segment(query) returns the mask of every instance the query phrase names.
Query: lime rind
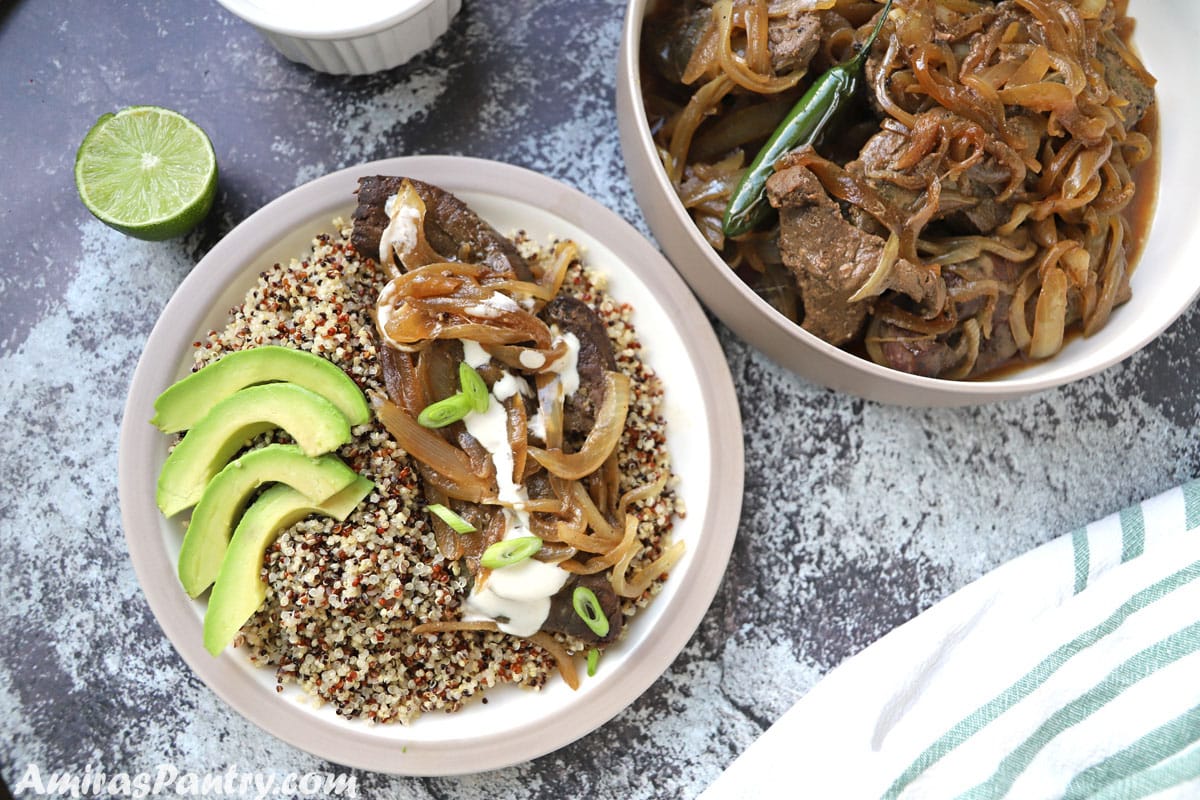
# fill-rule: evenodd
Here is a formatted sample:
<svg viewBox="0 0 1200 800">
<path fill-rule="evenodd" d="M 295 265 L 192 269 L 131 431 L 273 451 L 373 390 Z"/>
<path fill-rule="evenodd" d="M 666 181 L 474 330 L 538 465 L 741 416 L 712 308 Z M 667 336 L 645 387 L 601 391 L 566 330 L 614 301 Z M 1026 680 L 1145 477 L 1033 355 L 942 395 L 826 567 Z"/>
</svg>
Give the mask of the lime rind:
<svg viewBox="0 0 1200 800">
<path fill-rule="evenodd" d="M 177 112 L 153 106 L 136 106 L 101 116 L 83 140 L 76 155 L 75 178 L 83 205 L 98 219 L 124 233 L 143 239 L 159 240 L 182 235 L 199 223 L 209 213 L 216 193 L 217 165 L 212 143 L 201 128 Z"/>
</svg>

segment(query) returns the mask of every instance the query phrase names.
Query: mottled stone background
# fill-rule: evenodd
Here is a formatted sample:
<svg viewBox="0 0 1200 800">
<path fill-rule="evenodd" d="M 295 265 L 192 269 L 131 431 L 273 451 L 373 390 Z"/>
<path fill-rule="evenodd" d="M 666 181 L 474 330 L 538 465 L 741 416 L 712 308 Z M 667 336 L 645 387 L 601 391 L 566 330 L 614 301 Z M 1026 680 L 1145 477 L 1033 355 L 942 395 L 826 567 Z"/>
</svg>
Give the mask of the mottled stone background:
<svg viewBox="0 0 1200 800">
<path fill-rule="evenodd" d="M 470 0 L 436 49 L 389 73 L 363 78 L 328 77 L 284 61 L 250 29 L 212 3 L 24 1 L 0 5 L 0 223 L 5 249 L 0 266 L 0 775 L 13 785 L 31 762 L 48 769 L 150 770 L 169 761 L 182 770 L 271 769 L 281 772 L 337 769 L 264 734 L 223 705 L 181 662 L 149 613 L 127 558 L 117 504 L 116 443 L 126 388 L 153 321 L 182 277 L 224 233 L 268 200 L 318 175 L 373 158 L 443 152 L 493 158 L 529 167 L 572 184 L 646 230 L 622 164 L 613 109 L 615 63 L 624 5 L 619 2 Z M 718 327 L 742 402 L 748 467 L 742 524 L 727 576 L 705 621 L 675 664 L 643 697 L 596 733 L 545 758 L 488 775 L 413 781 L 357 772 L 365 796 L 417 798 L 692 797 L 830 667 L 969 580 L 1038 543 L 1200 473 L 1198 421 L 1200 311 L 1194 309 L 1142 353 L 1097 377 L 1022 401 L 974 409 L 925 411 L 886 407 L 830 393 L 791 376 Z M 179 242 L 149 244 L 126 239 L 93 220 L 80 205 L 71 179 L 74 149 L 99 114 L 140 102 L 172 106 L 202 124 L 215 143 L 222 172 L 217 207 L 205 226 Z"/>
</svg>

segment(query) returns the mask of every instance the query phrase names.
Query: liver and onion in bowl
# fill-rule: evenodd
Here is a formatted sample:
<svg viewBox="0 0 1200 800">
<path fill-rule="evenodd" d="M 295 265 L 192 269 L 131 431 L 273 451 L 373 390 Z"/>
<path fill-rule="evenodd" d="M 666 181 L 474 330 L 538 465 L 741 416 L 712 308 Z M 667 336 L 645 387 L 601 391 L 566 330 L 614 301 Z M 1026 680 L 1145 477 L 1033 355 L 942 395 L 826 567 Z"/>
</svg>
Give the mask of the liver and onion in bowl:
<svg viewBox="0 0 1200 800">
<path fill-rule="evenodd" d="M 692 0 L 654 6 L 643 24 L 642 81 L 646 113 L 668 176 L 706 241 L 769 303 L 813 334 L 888 367 L 928 377 L 968 378 L 1057 353 L 1070 332 L 1094 333 L 1129 295 L 1129 277 L 1143 232 L 1139 229 L 1153 193 L 1154 81 L 1127 45 L 1133 24 L 1122 3 L 1100 0 L 896 1 L 889 5 L 841 0 Z M 767 211 L 754 226 L 740 225 L 755 158 L 770 148 L 759 202 Z M 867 43 L 860 74 L 852 74 L 859 48 Z"/>
<path fill-rule="evenodd" d="M 568 239 L 537 243 L 519 232 L 509 239 L 453 194 L 413 178 L 362 177 L 352 227 L 339 219 L 302 255 L 264 270 L 225 323 L 194 342 L 195 380 L 265 384 L 231 393 L 274 392 L 234 425 L 224 425 L 194 472 L 159 484 L 198 492 L 158 492 L 167 517 L 195 505 L 180 554 L 179 577 L 193 598 L 212 588 L 205 614 L 205 645 L 215 657 L 231 643 L 257 664 L 274 668 L 278 684 L 294 683 L 347 718 L 407 724 L 429 710 L 455 711 L 490 687 L 507 683 L 538 689 L 558 670 L 572 688 L 581 685 L 575 657 L 586 652 L 588 674 L 602 668 L 601 653 L 628 633 L 628 620 L 651 602 L 685 550 L 671 531 L 685 510 L 670 463 L 663 405 L 665 387 L 643 357 L 631 306 L 609 296 L 605 274 L 586 265 L 580 246 Z M 217 429 L 203 421 L 222 413 L 218 404 L 197 423 L 156 421 L 164 432 L 186 431 L 184 443 Z M 280 412 L 301 399 L 314 411 L 300 419 Z M 323 423 L 330 435 L 302 438 L 308 419 Z M 347 395 L 355 401 L 346 413 L 332 401 Z M 300 366 L 327 378 L 301 380 Z M 237 365 L 260 364 L 254 375 Z"/>
</svg>

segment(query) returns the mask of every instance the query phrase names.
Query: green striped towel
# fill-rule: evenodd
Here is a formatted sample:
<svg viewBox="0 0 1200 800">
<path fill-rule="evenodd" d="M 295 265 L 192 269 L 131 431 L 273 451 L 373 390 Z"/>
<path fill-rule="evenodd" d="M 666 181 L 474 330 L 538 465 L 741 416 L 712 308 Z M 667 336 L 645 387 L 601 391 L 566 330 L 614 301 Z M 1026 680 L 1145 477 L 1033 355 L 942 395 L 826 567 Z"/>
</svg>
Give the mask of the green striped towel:
<svg viewBox="0 0 1200 800">
<path fill-rule="evenodd" d="M 833 670 L 733 763 L 701 797 L 705 800 L 757 798 L 1200 798 L 1200 481 L 1195 481 L 1053 541 L 993 571 L 892 632 Z"/>
</svg>

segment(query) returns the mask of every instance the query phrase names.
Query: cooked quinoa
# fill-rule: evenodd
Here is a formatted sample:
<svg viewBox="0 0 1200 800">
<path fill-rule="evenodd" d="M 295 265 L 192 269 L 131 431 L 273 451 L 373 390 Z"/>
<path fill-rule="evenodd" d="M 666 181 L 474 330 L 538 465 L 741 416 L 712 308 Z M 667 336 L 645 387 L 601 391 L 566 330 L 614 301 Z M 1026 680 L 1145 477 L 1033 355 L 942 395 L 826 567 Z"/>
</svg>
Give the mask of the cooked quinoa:
<svg viewBox="0 0 1200 800">
<path fill-rule="evenodd" d="M 500 633 L 476 632 L 412 635 L 411 628 L 425 622 L 458 618 L 470 588 L 470 575 L 438 552 L 417 476 L 408 457 L 381 424 L 374 420 L 353 430 L 353 440 L 337 452 L 349 466 L 376 483 L 373 493 L 342 523 L 316 516 L 283 531 L 266 555 L 261 575 L 268 584 L 267 600 L 235 641 L 255 664 L 275 668 L 278 692 L 291 681 L 322 702 L 331 702 L 339 715 L 379 722 L 410 722 L 427 710 L 454 711 L 489 687 L 508 682 L 535 689 L 555 678 L 556 664 L 546 651 L 526 640 Z M 308 350 L 339 365 L 369 396 L 385 394 L 372 313 L 378 293 L 388 280 L 371 259 L 359 259 L 350 242 L 350 227 L 335 219 L 336 235 L 317 235 L 308 256 L 265 270 L 224 328 L 195 343 L 196 370 L 230 352 L 273 343 Z M 563 289 L 592 306 L 607 325 L 619 369 L 632 377 L 633 397 L 619 451 L 622 491 L 652 483 L 670 468 L 660 407 L 663 387 L 643 360 L 632 321 L 633 309 L 608 297 L 602 273 L 572 264 Z M 663 492 L 629 509 L 638 515 L 642 552 L 633 562 L 632 571 L 651 562 L 669 542 L 673 519 L 686 513 L 669 480 Z M 658 580 L 639 599 L 624 601 L 624 614 L 631 616 L 662 588 Z M 520 233 L 515 238 L 527 258 L 539 259 L 540 250 Z M 573 653 L 584 645 L 559 636 Z"/>
</svg>

